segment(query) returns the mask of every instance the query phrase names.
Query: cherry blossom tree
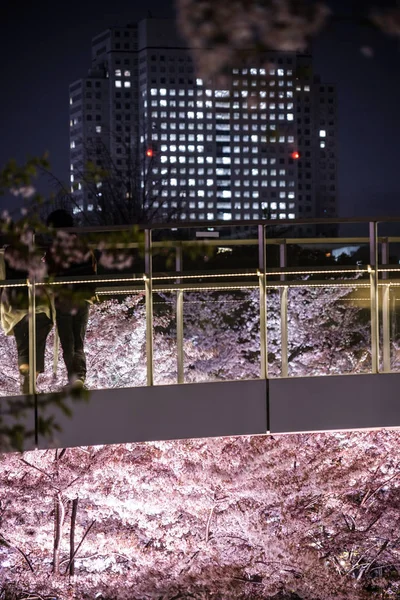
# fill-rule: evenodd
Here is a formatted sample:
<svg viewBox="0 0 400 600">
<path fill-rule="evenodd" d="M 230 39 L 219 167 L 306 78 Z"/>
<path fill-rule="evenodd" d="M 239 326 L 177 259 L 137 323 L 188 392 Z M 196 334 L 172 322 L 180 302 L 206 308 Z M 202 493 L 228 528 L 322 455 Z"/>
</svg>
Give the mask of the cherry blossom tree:
<svg viewBox="0 0 400 600">
<path fill-rule="evenodd" d="M 199 76 L 207 80 L 213 78 L 229 82 L 232 71 L 246 55 L 261 54 L 270 51 L 305 51 L 311 38 L 321 33 L 328 24 L 339 22 L 343 17 L 325 2 L 297 0 L 236 0 L 228 5 L 224 0 L 177 0 L 178 25 L 192 52 Z M 365 16 L 360 20 L 361 24 L 378 28 L 385 34 L 396 37 L 400 36 L 400 7 L 377 8 L 366 3 Z M 360 48 L 361 52 L 367 57 L 373 57 L 373 48 Z"/>
<path fill-rule="evenodd" d="M 399 592 L 398 496 L 399 492 L 398 432 L 320 434 L 274 437 L 260 436 L 105 446 L 4 455 L 0 459 L 0 470 L 3 483 L 0 534 L 1 585 L 6 598 L 28 598 L 28 592 L 59 598 L 172 599 L 177 597 L 251 599 L 366 599 L 395 597 Z M 70 574 L 73 527 L 74 573 Z"/>
</svg>

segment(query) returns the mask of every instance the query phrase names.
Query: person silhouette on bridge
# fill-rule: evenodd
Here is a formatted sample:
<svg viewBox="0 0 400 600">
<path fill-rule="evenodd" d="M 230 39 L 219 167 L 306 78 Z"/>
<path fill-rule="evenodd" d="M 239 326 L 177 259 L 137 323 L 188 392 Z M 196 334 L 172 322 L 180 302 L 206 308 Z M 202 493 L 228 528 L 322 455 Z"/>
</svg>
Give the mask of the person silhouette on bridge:
<svg viewBox="0 0 400 600">
<path fill-rule="evenodd" d="M 95 282 L 73 283 L 73 278 L 83 278 L 94 275 L 97 271 L 96 260 L 93 252 L 74 232 L 62 231 L 57 231 L 53 240 L 53 244 L 46 254 L 49 275 L 71 280 L 70 283 L 54 286 L 54 291 L 56 315 L 56 323 L 68 376 L 69 386 L 76 389 L 84 387 L 87 369 L 84 345 L 89 316 L 89 308 L 95 294 Z M 66 229 L 74 227 L 73 217 L 69 212 L 63 209 L 58 209 L 50 214 L 47 219 L 48 226 L 55 229 Z"/>
</svg>

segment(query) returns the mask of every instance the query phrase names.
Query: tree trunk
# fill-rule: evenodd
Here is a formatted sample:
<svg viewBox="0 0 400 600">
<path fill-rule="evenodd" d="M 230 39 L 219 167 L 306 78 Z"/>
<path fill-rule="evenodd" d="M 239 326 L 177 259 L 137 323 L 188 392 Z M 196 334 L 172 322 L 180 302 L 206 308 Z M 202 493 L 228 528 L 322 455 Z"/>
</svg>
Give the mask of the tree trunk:
<svg viewBox="0 0 400 600">
<path fill-rule="evenodd" d="M 63 523 L 64 523 L 65 511 L 63 502 L 61 494 L 57 492 L 57 494 L 54 498 L 54 505 L 55 503 L 54 512 L 54 537 L 53 560 L 53 572 L 56 576 L 59 574 L 60 558 L 60 549 L 62 533 Z"/>
<path fill-rule="evenodd" d="M 77 511 L 78 503 L 78 498 L 74 498 L 72 502 L 71 524 L 70 535 L 70 557 L 69 572 L 70 576 L 74 576 L 74 564 L 75 544 L 74 546 L 75 538 L 75 527 Z"/>
</svg>

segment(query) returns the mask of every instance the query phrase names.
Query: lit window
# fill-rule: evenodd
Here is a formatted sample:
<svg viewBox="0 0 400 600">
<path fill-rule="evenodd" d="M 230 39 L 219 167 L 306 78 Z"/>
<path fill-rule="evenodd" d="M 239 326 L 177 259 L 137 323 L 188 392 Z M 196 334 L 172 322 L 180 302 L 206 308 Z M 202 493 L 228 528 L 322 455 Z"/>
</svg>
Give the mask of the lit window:
<svg viewBox="0 0 400 600">
<path fill-rule="evenodd" d="M 125 70 L 124 72 L 124 76 L 126 77 L 130 77 L 131 75 L 131 74 L 130 70 Z"/>
<path fill-rule="evenodd" d="M 199 78 L 196 79 L 196 84 L 200 86 L 203 85 L 203 80 Z"/>
<path fill-rule="evenodd" d="M 121 71 L 120 69 L 116 69 L 115 72 L 115 76 L 117 77 L 121 77 Z"/>
<path fill-rule="evenodd" d="M 122 82 L 120 80 L 116 80 L 115 83 L 115 87 L 120 88 L 122 87 Z"/>
<path fill-rule="evenodd" d="M 71 141 L 70 146 L 71 149 L 75 148 L 75 141 Z"/>
<path fill-rule="evenodd" d="M 166 96 L 167 90 L 165 88 L 161 88 L 159 91 L 159 94 L 162 96 Z"/>
<path fill-rule="evenodd" d="M 98 125 L 96 127 L 96 133 L 101 133 L 102 128 L 100 127 L 102 126 Z"/>
<path fill-rule="evenodd" d="M 293 113 L 287 113 L 287 120 L 289 121 L 293 121 L 294 117 Z"/>
<path fill-rule="evenodd" d="M 322 137 L 326 137 L 326 130 L 321 130 L 323 129 L 319 130 L 319 136 Z"/>
<path fill-rule="evenodd" d="M 311 91 L 310 90 L 310 86 L 309 85 L 305 85 L 304 87 L 304 91 L 307 92 Z"/>
</svg>

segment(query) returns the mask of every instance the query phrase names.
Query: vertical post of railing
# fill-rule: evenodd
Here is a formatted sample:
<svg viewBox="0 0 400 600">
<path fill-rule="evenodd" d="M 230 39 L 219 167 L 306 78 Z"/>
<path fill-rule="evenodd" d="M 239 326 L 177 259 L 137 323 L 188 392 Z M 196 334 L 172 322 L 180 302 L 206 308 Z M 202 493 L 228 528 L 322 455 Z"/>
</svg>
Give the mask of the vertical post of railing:
<svg viewBox="0 0 400 600">
<path fill-rule="evenodd" d="M 280 288 L 280 306 L 281 328 L 281 377 L 288 377 L 288 315 L 287 311 L 288 303 L 288 286 L 284 286 Z M 287 264 L 287 250 L 286 241 L 284 241 L 279 244 L 279 263 L 281 269 L 286 268 Z M 283 273 L 281 273 L 280 278 L 281 281 L 285 281 L 287 276 Z"/>
<path fill-rule="evenodd" d="M 28 293 L 28 322 L 29 344 L 29 394 L 36 394 L 36 298 L 35 281 L 33 276 L 32 280 L 27 279 Z"/>
<path fill-rule="evenodd" d="M 258 239 L 259 261 L 259 278 L 260 300 L 260 348 L 261 370 L 261 378 L 265 380 L 268 376 L 267 336 L 267 326 L 266 303 L 266 256 L 265 233 L 265 225 L 258 225 Z"/>
<path fill-rule="evenodd" d="M 147 385 L 152 386 L 154 382 L 153 369 L 153 301 L 152 278 L 152 232 L 150 229 L 146 229 L 144 233 L 145 237 L 145 291 L 146 313 L 146 355 L 147 377 Z"/>
<path fill-rule="evenodd" d="M 391 319 L 390 310 L 390 282 L 383 285 L 382 304 L 382 335 L 383 357 L 383 372 L 391 372 L 391 354 L 390 331 L 390 323 Z M 382 265 L 389 265 L 389 242 L 387 238 L 382 241 L 381 248 L 382 259 L 381 261 Z M 388 271 L 383 271 L 382 276 L 382 280 L 388 280 Z"/>
<path fill-rule="evenodd" d="M 371 321 L 371 361 L 372 373 L 379 373 L 379 313 L 378 290 L 378 255 L 377 222 L 370 222 L 369 225 L 370 262 L 370 299 Z"/>
<path fill-rule="evenodd" d="M 53 373 L 55 377 L 57 374 L 58 367 L 59 351 L 59 337 L 58 332 L 56 326 L 54 330 L 53 352 Z"/>
<path fill-rule="evenodd" d="M 176 318 L 176 332 L 177 354 L 177 377 L 178 383 L 184 383 L 184 363 L 183 340 L 183 291 L 179 289 L 177 291 Z M 182 246 L 181 244 L 176 247 L 176 272 L 182 272 Z M 176 280 L 178 284 L 182 283 L 180 278 Z"/>
</svg>

